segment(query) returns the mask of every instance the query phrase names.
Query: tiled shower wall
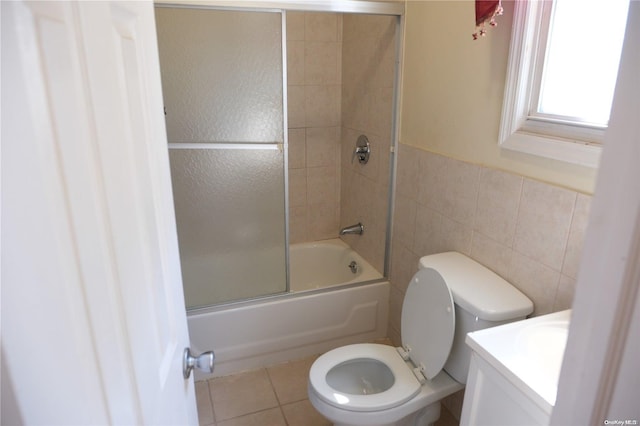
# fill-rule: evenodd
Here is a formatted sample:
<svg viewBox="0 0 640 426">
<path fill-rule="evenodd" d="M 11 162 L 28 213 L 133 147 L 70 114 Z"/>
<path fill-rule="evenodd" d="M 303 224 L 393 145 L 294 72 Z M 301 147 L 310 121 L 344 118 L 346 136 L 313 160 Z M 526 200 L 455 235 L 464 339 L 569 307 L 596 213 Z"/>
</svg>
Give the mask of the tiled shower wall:
<svg viewBox="0 0 640 426">
<path fill-rule="evenodd" d="M 382 273 L 384 266 L 384 260 L 389 178 L 389 155 L 392 127 L 394 71 L 396 44 L 396 18 L 387 16 L 288 12 L 287 20 L 289 155 L 290 241 L 296 243 L 337 237 L 340 227 L 362 222 L 366 228 L 363 236 L 344 236 L 345 241 Z M 369 163 L 364 165 L 351 161 L 356 140 L 361 133 L 369 138 L 372 151 Z"/>
<path fill-rule="evenodd" d="M 289 157 L 290 243 L 313 241 L 337 237 L 340 217 L 339 192 L 340 188 L 339 145 L 341 118 L 341 92 L 342 18 L 341 14 L 287 12 L 288 117 Z"/>
<path fill-rule="evenodd" d="M 399 150 L 394 225 L 392 248 L 390 315 L 388 334 L 395 344 L 399 343 L 401 308 L 403 297 L 410 279 L 417 269 L 420 256 L 453 250 L 466 254 L 504 278 L 528 296 L 534 303 L 534 316 L 570 308 L 572 301 L 591 197 L 574 191 L 536 181 L 517 175 L 460 161 L 401 144 Z"/>
<path fill-rule="evenodd" d="M 344 240 L 380 272 L 384 270 L 385 241 L 388 212 L 389 167 L 390 149 L 392 137 L 393 97 L 396 43 L 396 18 L 389 16 L 359 15 L 354 14 L 343 16 L 343 62 L 341 164 L 341 206 L 340 227 L 362 222 L 365 228 L 364 234 L 343 236 Z M 371 157 L 366 165 L 359 164 L 357 160 L 352 160 L 356 142 L 360 133 L 367 136 L 371 146 Z"/>
</svg>

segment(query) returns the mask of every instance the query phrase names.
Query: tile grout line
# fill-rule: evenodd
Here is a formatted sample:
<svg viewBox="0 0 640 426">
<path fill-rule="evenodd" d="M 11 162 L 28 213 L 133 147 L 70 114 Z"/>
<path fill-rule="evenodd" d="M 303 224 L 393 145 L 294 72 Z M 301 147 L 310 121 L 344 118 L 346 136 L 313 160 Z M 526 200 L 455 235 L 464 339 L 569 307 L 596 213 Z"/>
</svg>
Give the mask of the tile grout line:
<svg viewBox="0 0 640 426">
<path fill-rule="evenodd" d="M 213 424 L 215 425 L 217 424 L 217 420 L 214 407 L 213 401 L 213 397 L 209 381 L 213 379 L 208 379 L 206 380 L 205 380 L 207 392 L 211 409 L 211 410 L 213 417 Z"/>
<path fill-rule="evenodd" d="M 265 367 L 265 370 L 270 384 L 278 405 L 278 407 L 286 426 L 290 425 L 286 417 L 279 397 L 276 391 L 270 372 L 269 373 L 269 368 Z"/>
</svg>

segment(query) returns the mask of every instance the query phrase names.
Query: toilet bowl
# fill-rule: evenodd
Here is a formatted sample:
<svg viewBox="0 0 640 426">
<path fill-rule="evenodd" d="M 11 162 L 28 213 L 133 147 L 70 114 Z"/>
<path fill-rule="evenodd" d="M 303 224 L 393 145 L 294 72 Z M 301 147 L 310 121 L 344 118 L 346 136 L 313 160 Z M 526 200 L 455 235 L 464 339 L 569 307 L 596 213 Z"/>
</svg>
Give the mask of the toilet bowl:
<svg viewBox="0 0 640 426">
<path fill-rule="evenodd" d="M 377 344 L 354 344 L 335 349 L 317 359 L 310 371 L 309 394 L 310 401 L 318 411 L 337 425 L 407 425 L 430 424 L 439 418 L 440 410 L 439 400 L 463 388 L 463 386 L 443 372 L 432 380 L 421 384 L 412 371 L 412 365 L 404 360 L 395 347 Z M 422 416 L 424 423 L 411 422 L 412 418 Z M 387 386 L 379 386 L 382 382 Z"/>
<path fill-rule="evenodd" d="M 357 344 L 339 348 L 326 354 L 318 359 L 312 367 L 311 377 L 313 381 L 313 388 L 318 392 L 318 397 L 330 404 L 338 406 L 348 404 L 348 409 L 354 411 L 374 411 L 394 407 L 403 403 L 416 395 L 420 389 L 420 383 L 398 353 L 394 347 L 375 344 Z"/>
<path fill-rule="evenodd" d="M 319 412 L 337 425 L 404 425 L 408 426 L 427 425 L 436 421 L 440 414 L 440 400 L 464 387 L 470 355 L 464 343 L 464 336 L 468 332 L 524 318 L 534 309 L 531 301 L 511 285 L 481 265 L 456 251 L 423 257 L 420 261 L 420 269 L 411 280 L 403 302 L 401 332 L 403 346 L 398 348 L 377 344 L 354 344 L 338 348 L 321 355 L 310 368 L 308 392 L 310 401 Z"/>
</svg>

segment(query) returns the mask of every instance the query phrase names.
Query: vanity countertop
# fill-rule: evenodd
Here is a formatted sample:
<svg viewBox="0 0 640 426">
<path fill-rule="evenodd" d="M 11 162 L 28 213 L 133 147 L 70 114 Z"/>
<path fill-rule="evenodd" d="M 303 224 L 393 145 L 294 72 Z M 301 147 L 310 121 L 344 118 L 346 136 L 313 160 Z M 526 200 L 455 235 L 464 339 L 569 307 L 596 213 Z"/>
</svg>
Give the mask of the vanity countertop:
<svg viewBox="0 0 640 426">
<path fill-rule="evenodd" d="M 555 404 L 558 381 L 567 339 L 571 310 L 567 310 L 470 333 L 466 337 L 466 342 L 473 350 L 524 393 L 544 411 L 549 414 Z"/>
</svg>

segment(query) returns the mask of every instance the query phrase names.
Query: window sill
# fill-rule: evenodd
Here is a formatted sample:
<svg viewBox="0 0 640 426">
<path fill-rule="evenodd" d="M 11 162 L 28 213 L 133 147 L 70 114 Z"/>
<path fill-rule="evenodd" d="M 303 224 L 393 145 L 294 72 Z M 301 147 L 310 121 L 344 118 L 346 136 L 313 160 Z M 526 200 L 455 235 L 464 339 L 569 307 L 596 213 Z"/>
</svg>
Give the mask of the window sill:
<svg viewBox="0 0 640 426">
<path fill-rule="evenodd" d="M 558 139 L 541 135 L 516 131 L 500 143 L 500 148 L 508 150 L 543 157 L 592 168 L 598 167 L 602 150 L 601 146 L 585 144 L 575 141 L 564 139 Z"/>
</svg>

